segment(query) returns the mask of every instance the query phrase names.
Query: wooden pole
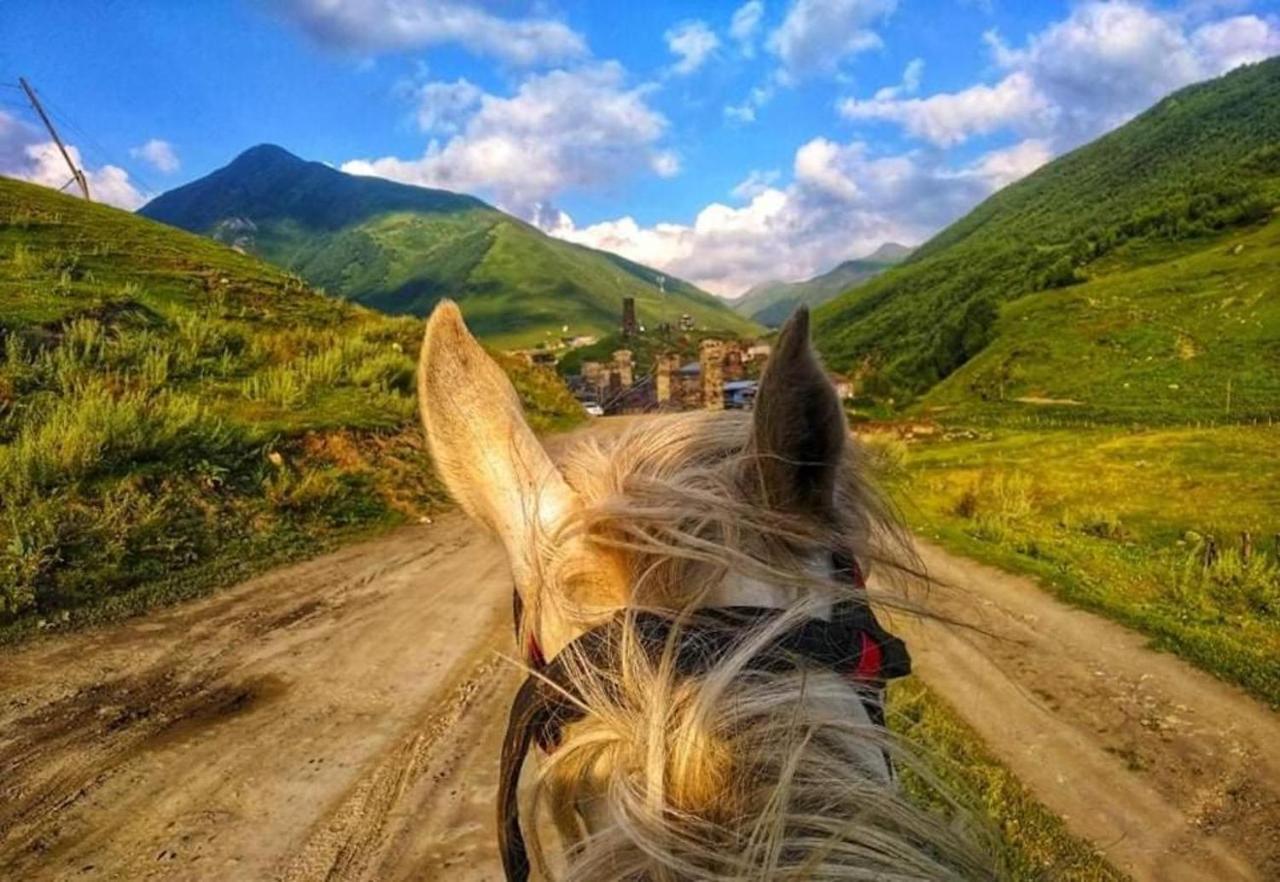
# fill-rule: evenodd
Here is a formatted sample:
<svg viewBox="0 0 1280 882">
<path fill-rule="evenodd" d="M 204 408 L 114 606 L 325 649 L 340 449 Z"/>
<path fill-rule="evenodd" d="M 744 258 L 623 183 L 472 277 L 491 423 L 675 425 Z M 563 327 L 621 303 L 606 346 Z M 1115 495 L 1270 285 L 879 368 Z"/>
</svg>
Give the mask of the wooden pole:
<svg viewBox="0 0 1280 882">
<path fill-rule="evenodd" d="M 32 105 L 47 129 L 69 168 L 86 201 L 92 201 L 86 177 L 80 169 L 76 166 L 40 102 L 34 90 L 24 77 L 19 77 L 19 82 Z"/>
</svg>

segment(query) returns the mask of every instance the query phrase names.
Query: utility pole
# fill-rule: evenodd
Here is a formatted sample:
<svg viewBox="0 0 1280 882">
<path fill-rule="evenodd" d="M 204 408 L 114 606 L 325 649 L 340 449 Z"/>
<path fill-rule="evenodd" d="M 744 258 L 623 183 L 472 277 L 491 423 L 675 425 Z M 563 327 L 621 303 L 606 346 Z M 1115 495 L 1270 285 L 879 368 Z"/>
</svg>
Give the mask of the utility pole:
<svg viewBox="0 0 1280 882">
<path fill-rule="evenodd" d="M 33 88 L 24 77 L 19 77 L 19 83 L 26 94 L 33 107 L 48 130 L 54 142 L 68 166 L 86 201 L 92 201 L 86 177 L 82 171 L 73 163 L 72 159 L 40 102 Z"/>
</svg>

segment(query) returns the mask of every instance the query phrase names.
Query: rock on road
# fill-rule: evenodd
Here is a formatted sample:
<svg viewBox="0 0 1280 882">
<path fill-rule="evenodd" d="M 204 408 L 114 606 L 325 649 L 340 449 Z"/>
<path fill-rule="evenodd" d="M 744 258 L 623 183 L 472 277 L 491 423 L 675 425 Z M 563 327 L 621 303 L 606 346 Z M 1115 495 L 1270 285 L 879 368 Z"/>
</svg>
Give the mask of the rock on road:
<svg viewBox="0 0 1280 882">
<path fill-rule="evenodd" d="M 501 732 L 516 677 L 510 661 L 510 578 L 500 549 L 455 512 L 428 526 L 407 527 L 305 563 L 282 568 L 223 592 L 117 625 L 45 639 L 0 656 L 0 880 L 500 880 L 491 809 Z M 1141 880 L 1280 879 L 1280 723 L 1270 710 L 1180 661 L 1145 649 L 1141 638 L 1112 623 L 1061 605 L 1027 581 L 921 546 L 924 561 L 943 584 L 928 593 L 928 603 L 989 633 L 894 616 L 893 626 L 907 635 L 923 678 L 954 705 L 1037 795 L 1119 866 Z"/>
</svg>

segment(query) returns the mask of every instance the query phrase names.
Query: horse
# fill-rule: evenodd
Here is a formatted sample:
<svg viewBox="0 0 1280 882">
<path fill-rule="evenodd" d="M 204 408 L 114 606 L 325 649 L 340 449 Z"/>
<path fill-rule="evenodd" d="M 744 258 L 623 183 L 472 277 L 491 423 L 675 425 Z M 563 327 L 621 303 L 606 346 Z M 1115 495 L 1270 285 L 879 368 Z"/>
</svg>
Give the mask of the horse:
<svg viewBox="0 0 1280 882">
<path fill-rule="evenodd" d="M 514 701 L 503 754 L 498 836 L 508 880 L 525 880 L 531 871 L 568 882 L 726 880 L 933 880 L 999 878 L 998 860 L 961 809 L 946 817 L 906 795 L 894 767 L 913 758 L 884 725 L 883 685 L 885 654 L 902 649 L 871 615 L 863 574 L 904 559 L 902 534 L 868 477 L 837 396 L 810 341 L 808 311 L 801 307 L 780 330 L 751 412 L 692 412 L 638 419 L 612 433 L 590 432 L 553 459 L 530 428 L 508 377 L 470 333 L 456 304 L 438 303 L 427 323 L 418 372 L 420 411 L 434 464 L 452 497 L 505 547 L 513 576 L 516 641 L 527 678 Z M 520 791 L 521 764 L 535 741 L 540 760 Z"/>
</svg>

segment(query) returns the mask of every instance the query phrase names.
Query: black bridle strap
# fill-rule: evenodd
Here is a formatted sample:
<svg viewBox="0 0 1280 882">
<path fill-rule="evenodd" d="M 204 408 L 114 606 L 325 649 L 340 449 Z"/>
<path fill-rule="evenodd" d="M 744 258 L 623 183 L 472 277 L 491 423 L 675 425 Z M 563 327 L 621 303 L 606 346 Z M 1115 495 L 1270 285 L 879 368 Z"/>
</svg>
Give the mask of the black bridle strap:
<svg viewBox="0 0 1280 882">
<path fill-rule="evenodd" d="M 525 757 L 534 739 L 547 751 L 558 745 L 564 727 L 586 715 L 571 675 L 585 664 L 604 670 L 619 667 L 624 638 L 632 634 L 653 663 L 671 646 L 675 675 L 686 678 L 704 673 L 741 646 L 744 637 L 783 613 L 775 608 L 729 607 L 703 610 L 684 621 L 649 612 L 621 612 L 609 621 L 586 632 L 524 681 L 513 702 L 503 746 L 498 802 L 499 843 L 508 882 L 526 882 L 531 868 L 519 819 L 518 786 Z M 744 664 L 746 670 L 778 672 L 814 666 L 841 674 L 867 690 L 861 699 L 874 725 L 883 725 L 884 715 L 878 692 L 886 680 L 910 673 L 910 658 L 903 642 L 880 627 L 866 602 L 849 600 L 834 605 L 831 620 L 807 619 L 781 634 Z"/>
<path fill-rule="evenodd" d="M 530 748 L 538 717 L 543 707 L 539 689 L 540 681 L 530 676 L 523 682 L 512 704 L 502 750 L 498 805 L 499 816 L 498 833 L 500 851 L 507 879 L 516 882 L 524 882 L 529 878 L 530 864 L 521 826 L 518 801 L 519 782 L 524 761 Z"/>
</svg>

